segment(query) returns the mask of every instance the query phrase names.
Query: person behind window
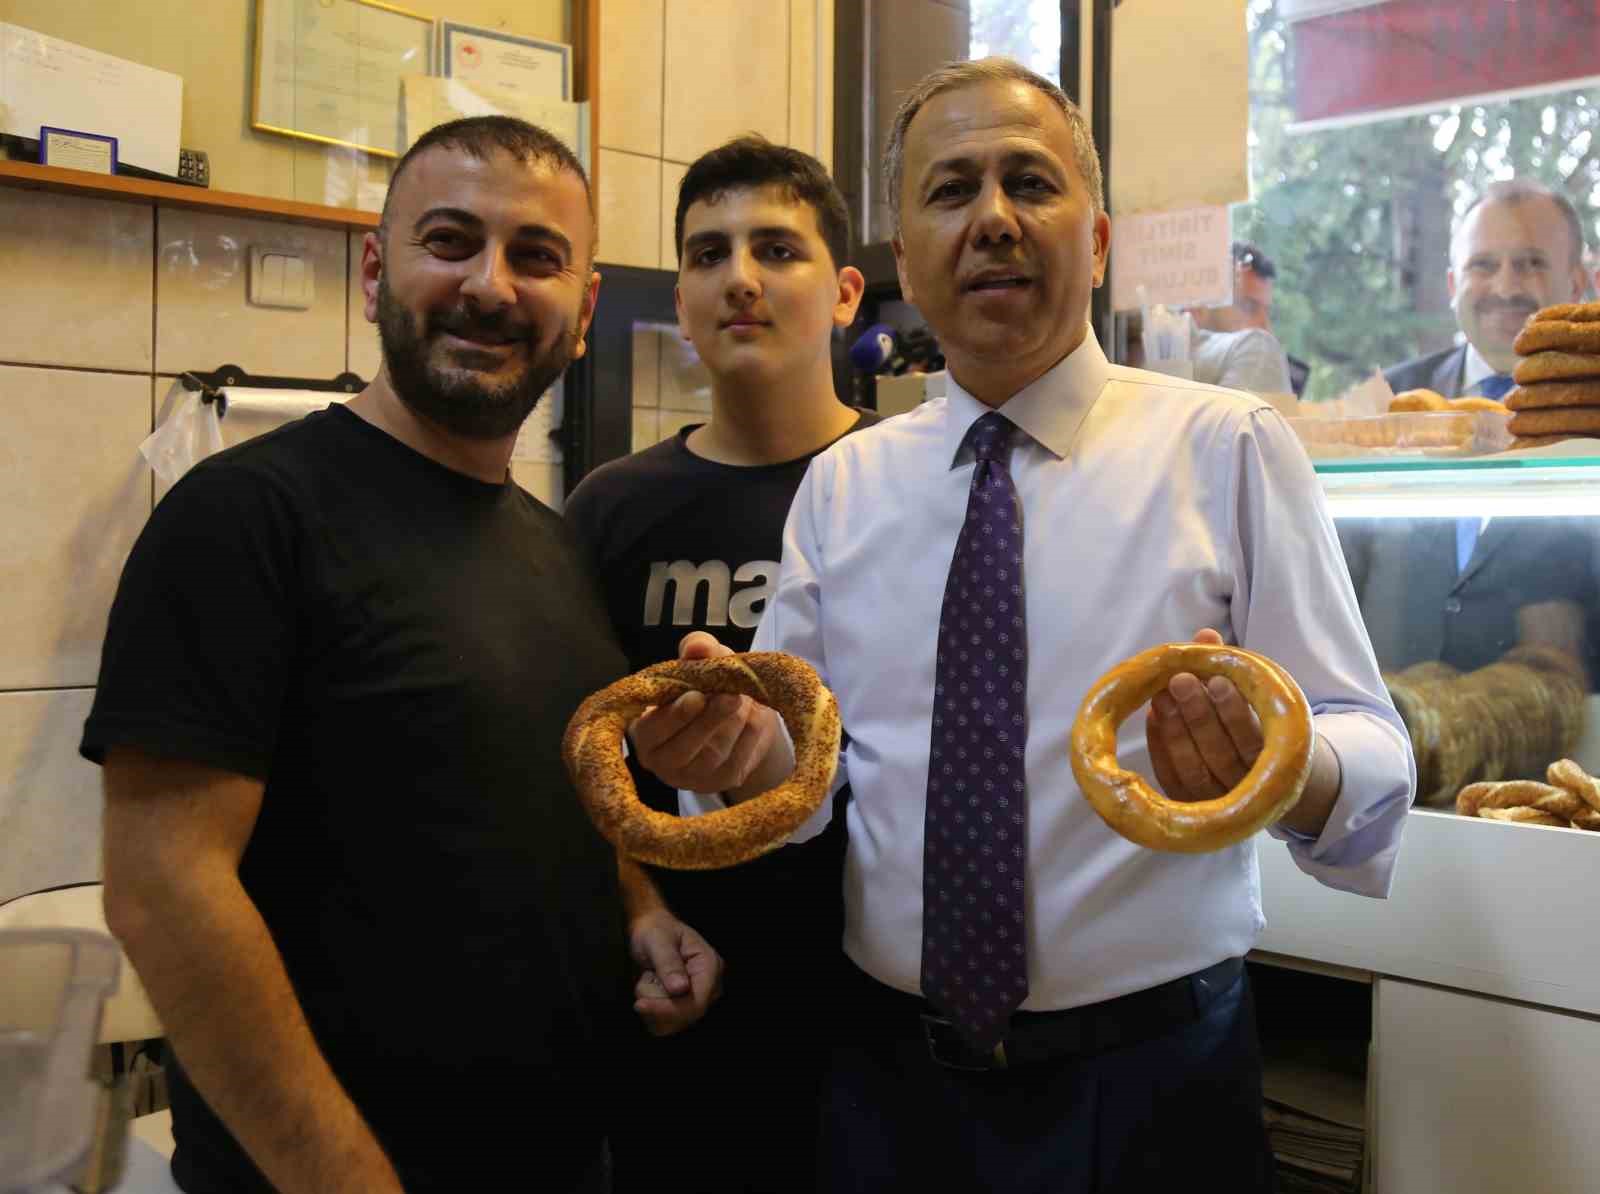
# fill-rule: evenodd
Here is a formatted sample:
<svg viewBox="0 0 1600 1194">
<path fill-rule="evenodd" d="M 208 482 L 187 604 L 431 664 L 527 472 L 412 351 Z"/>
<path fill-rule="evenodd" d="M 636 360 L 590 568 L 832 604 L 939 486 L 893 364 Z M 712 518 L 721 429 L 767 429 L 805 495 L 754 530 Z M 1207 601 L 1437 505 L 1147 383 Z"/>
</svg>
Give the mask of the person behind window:
<svg viewBox="0 0 1600 1194">
<path fill-rule="evenodd" d="M 1225 306 L 1192 308 L 1189 312 L 1194 322 L 1191 351 L 1195 380 L 1254 393 L 1296 393 L 1289 358 L 1271 330 L 1270 318 L 1277 268 L 1258 247 L 1246 241 L 1234 241 L 1232 247 L 1234 266 L 1233 302 Z"/>
<path fill-rule="evenodd" d="M 1582 662 L 1593 675 L 1585 627 L 1595 605 L 1595 584 L 1588 565 L 1590 533 L 1578 519 L 1485 518 L 1464 505 L 1461 518 L 1387 519 L 1340 524 L 1341 538 L 1375 652 L 1387 671 L 1439 660 L 1463 672 L 1485 667 L 1519 644 L 1554 646 Z M 1453 237 L 1447 285 L 1464 343 L 1390 368 L 1384 373 L 1395 392 L 1424 386 L 1450 398 L 1473 393 L 1500 399 L 1512 388 L 1513 341 L 1528 316 L 1544 305 L 1581 300 L 1586 284 L 1581 216 L 1568 199 L 1537 183 L 1515 180 L 1495 183 L 1469 206 Z"/>
<path fill-rule="evenodd" d="M 1543 306 L 1583 300 L 1588 281 L 1582 262 L 1585 244 L 1580 215 L 1569 199 L 1534 181 L 1514 180 L 1493 183 L 1468 208 L 1452 239 L 1446 288 L 1464 341 L 1448 349 L 1410 360 L 1384 371 L 1393 391 L 1428 387 L 1448 398 L 1472 394 L 1501 399 L 1512 387 L 1511 373 L 1517 358 L 1512 344 L 1528 317 Z"/>
</svg>

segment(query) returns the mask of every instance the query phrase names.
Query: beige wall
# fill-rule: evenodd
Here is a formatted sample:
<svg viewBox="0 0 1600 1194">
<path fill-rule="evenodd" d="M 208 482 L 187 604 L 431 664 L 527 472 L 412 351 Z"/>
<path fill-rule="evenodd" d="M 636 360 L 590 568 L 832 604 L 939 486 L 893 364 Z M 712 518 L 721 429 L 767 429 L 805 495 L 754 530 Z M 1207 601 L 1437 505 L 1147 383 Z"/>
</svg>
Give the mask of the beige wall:
<svg viewBox="0 0 1600 1194">
<path fill-rule="evenodd" d="M 1111 191 L 1107 198 L 1112 215 L 1248 201 L 1248 66 L 1245 0 L 1144 0 L 1116 8 L 1113 19 Z"/>
<path fill-rule="evenodd" d="M 672 230 L 677 188 L 688 162 L 726 140 L 750 130 L 810 152 L 831 165 L 833 0 L 601 0 L 598 156 L 601 261 L 650 268 L 677 269 Z"/>
<path fill-rule="evenodd" d="M 598 147 L 601 263 L 677 270 L 674 227 L 677 189 L 689 163 L 703 152 L 749 130 L 808 151 L 831 167 L 834 0 L 602 0 Z M 635 451 L 676 433 L 684 424 L 705 422 L 710 408 L 709 377 L 688 344 L 671 325 L 640 324 L 633 337 L 632 444 Z"/>
<path fill-rule="evenodd" d="M 330 229 L 0 188 L 0 269 L 7 295 L 0 331 L 0 632 L 0 897 L 99 876 L 99 774 L 75 753 L 95 682 L 106 615 L 123 562 L 153 504 L 153 477 L 137 452 L 181 371 L 235 363 L 254 373 L 325 377 L 347 370 L 370 377 L 379 359 L 374 331 L 363 319 L 355 274 L 361 235 Z M 604 83 L 601 120 L 603 256 L 608 262 L 671 267 L 670 199 L 685 162 L 730 135 L 751 128 L 826 155 L 831 142 L 832 0 L 602 0 Z M 88 0 L 5 0 L 5 19 L 185 75 L 184 144 L 209 151 L 215 188 L 345 204 L 352 163 L 343 154 L 248 130 L 250 5 L 249 0 L 179 0 L 169 5 Z M 640 398 L 650 436 L 703 416 L 703 384 L 670 333 L 641 356 Z M 277 246 L 298 251 L 314 268 L 315 302 L 308 312 L 261 308 L 244 301 L 250 248 Z M 538 36 L 566 38 L 560 0 L 441 0 L 430 12 Z M 559 502 L 559 467 L 517 463 L 517 480 L 549 502 Z M 384 166 L 354 165 L 381 180 Z"/>
<path fill-rule="evenodd" d="M 360 181 L 384 182 L 388 176 L 389 160 L 250 129 L 255 16 L 254 0 L 6 0 L 0 7 L 1 20 L 182 76 L 184 83 L 181 145 L 208 153 L 214 189 L 355 208 Z M 415 0 L 401 0 L 395 5 L 424 14 L 556 41 L 570 41 L 564 0 Z"/>
</svg>

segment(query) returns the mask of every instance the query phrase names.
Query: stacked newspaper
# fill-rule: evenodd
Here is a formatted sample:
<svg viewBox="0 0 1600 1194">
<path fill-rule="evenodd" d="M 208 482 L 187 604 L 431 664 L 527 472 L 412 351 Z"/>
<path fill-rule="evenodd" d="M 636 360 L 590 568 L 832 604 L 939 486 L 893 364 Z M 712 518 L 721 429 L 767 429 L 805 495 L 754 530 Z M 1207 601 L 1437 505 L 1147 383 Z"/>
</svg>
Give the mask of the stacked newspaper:
<svg viewBox="0 0 1600 1194">
<path fill-rule="evenodd" d="M 1276 1160 L 1280 1194 L 1358 1194 L 1362 1189 L 1365 1153 L 1364 1084 L 1355 1076 L 1298 1062 L 1268 1061 L 1264 1073 L 1265 1114 L 1269 1141 Z"/>
</svg>

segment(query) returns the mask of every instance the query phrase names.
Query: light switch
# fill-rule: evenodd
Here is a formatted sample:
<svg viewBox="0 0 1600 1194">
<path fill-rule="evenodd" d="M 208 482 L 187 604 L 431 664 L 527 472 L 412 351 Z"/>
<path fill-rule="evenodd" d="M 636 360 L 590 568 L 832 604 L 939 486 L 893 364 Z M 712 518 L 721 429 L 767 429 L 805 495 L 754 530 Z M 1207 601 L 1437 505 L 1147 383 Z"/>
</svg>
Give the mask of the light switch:
<svg viewBox="0 0 1600 1194">
<path fill-rule="evenodd" d="M 307 309 L 311 306 L 314 295 L 313 270 L 303 256 L 279 250 L 252 248 L 251 253 L 251 270 L 249 284 L 250 303 L 260 306 Z"/>
<path fill-rule="evenodd" d="M 285 257 L 285 266 L 283 290 L 283 305 L 303 309 L 309 309 L 314 298 L 313 271 L 311 263 L 298 256 Z"/>
<path fill-rule="evenodd" d="M 270 254 L 263 257 L 261 296 L 265 302 L 280 302 L 284 292 L 285 257 L 275 254 Z"/>
</svg>

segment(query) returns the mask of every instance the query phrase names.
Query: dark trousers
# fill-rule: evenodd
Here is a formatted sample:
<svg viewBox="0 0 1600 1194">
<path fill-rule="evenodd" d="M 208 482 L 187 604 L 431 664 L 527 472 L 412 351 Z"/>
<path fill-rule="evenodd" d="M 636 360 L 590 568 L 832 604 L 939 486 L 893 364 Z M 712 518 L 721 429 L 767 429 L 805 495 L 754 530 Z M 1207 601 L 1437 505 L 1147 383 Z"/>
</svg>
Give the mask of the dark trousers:
<svg viewBox="0 0 1600 1194">
<path fill-rule="evenodd" d="M 827 1049 L 815 1023 L 826 1010 L 796 1008 L 766 993 L 759 999 L 723 998 L 700 1023 L 679 1034 L 649 1041 L 616 1101 L 610 1133 L 614 1194 L 657 1194 L 679 1190 L 696 1194 L 812 1194 L 816 1187 L 817 1114 Z"/>
<path fill-rule="evenodd" d="M 861 1015 L 851 1015 L 851 1029 L 835 1048 L 824 1104 L 821 1189 L 827 1193 L 943 1190 L 961 1194 L 1140 1194 L 1167 1189 L 1219 1190 L 1235 1194 L 1269 1194 L 1274 1189 L 1272 1161 L 1263 1124 L 1260 1056 L 1249 984 L 1242 968 L 1224 990 L 1192 979 L 1192 1011 L 1139 1040 L 1138 1024 L 1147 1019 L 1140 1005 L 1117 1026 L 1116 1000 L 1098 1006 L 1114 1023 L 1069 1028 L 1067 1053 L 1024 1063 L 982 1072 L 949 1068 L 933 1058 L 918 1001 L 856 973 Z M 1089 1043 L 1074 1049 L 1074 1036 Z"/>
</svg>

